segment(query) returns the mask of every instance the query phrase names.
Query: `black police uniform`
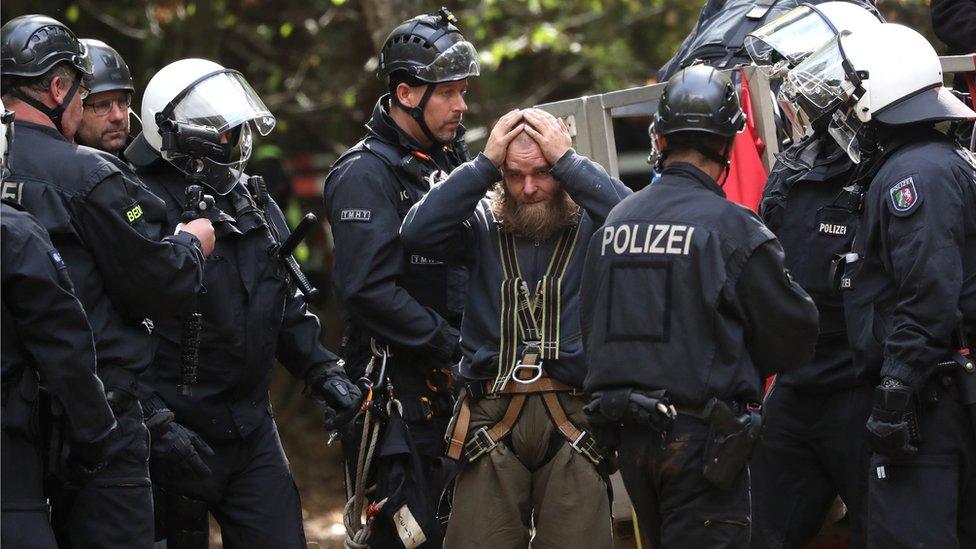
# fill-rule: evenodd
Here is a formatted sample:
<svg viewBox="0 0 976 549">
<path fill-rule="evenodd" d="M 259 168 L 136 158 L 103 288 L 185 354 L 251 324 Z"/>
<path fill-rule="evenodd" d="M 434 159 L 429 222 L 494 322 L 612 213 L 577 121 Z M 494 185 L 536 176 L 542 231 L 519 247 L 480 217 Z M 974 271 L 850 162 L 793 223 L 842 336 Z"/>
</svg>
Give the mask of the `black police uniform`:
<svg viewBox="0 0 976 549">
<path fill-rule="evenodd" d="M 86 311 L 94 335 L 99 373 L 118 423 L 118 433 L 110 440 L 108 452 L 116 457 L 80 490 L 68 490 L 54 501 L 55 530 L 63 547 L 147 547 L 153 543 L 152 499 L 148 472 L 149 442 L 137 396 L 137 378 L 152 361 L 152 341 L 143 320 L 175 313 L 187 304 L 200 288 L 203 259 L 198 240 L 187 232 L 165 237 L 163 203 L 139 182 L 124 175 L 115 156 L 69 143 L 52 127 L 16 121 L 16 139 L 10 150 L 11 177 L 4 185 L 4 196 L 13 196 L 42 223 L 67 265 L 78 297 Z"/>
<path fill-rule="evenodd" d="M 95 351 L 91 329 L 81 305 L 72 293 L 72 285 L 64 262 L 37 221 L 17 205 L 4 201 L 0 207 L 0 228 L 2 247 L 2 349 L 2 435 L 0 473 L 0 542 L 6 547 L 57 547 L 49 521 L 47 502 L 42 486 L 45 467 L 44 458 L 60 459 L 46 454 L 50 449 L 42 433 L 51 429 L 51 425 L 41 425 L 39 378 L 47 392 L 55 398 L 70 421 L 67 425 L 73 445 L 94 448 L 104 445 L 116 423 L 104 395 L 102 383 L 95 375 Z"/>
<path fill-rule="evenodd" d="M 806 290 L 817 305 L 820 319 L 820 332 L 813 360 L 779 376 L 764 402 L 765 423 L 762 436 L 751 458 L 753 523 L 752 546 L 758 548 L 801 547 L 817 534 L 835 497 L 839 494 L 847 505 L 853 547 L 863 547 L 869 451 L 864 429 L 870 410 L 875 379 L 860 379 L 854 369 L 852 353 L 847 337 L 839 280 L 832 276 L 832 265 L 839 255 L 849 252 L 857 226 L 860 196 L 847 188 L 854 166 L 847 155 L 828 135 L 823 138 L 810 136 L 781 153 L 768 178 L 760 213 L 769 229 L 776 234 L 785 251 L 786 265 L 795 281 Z"/>
<path fill-rule="evenodd" d="M 749 478 L 745 463 L 749 447 L 739 448 L 724 479 L 714 478 L 725 487 L 713 486 L 703 472 L 706 454 L 724 461 L 732 457 L 716 445 L 725 428 L 705 422 L 711 398 L 725 402 L 754 437 L 759 417 L 752 405 L 762 398 L 763 377 L 798 367 L 811 357 L 816 336 L 817 310 L 805 292 L 785 275 L 782 250 L 772 233 L 749 211 L 724 199 L 724 191 L 708 175 L 688 163 L 667 164 L 659 181 L 621 202 L 591 239 L 583 275 L 581 321 L 588 366 L 584 390 L 601 397 L 600 414 L 617 418 L 601 395 L 632 392 L 664 391 L 677 410 L 676 419 L 663 435 L 624 417 L 617 450 L 620 470 L 641 526 L 655 547 L 746 547 L 749 542 Z"/>
<path fill-rule="evenodd" d="M 876 171 L 864 197 L 863 215 L 853 250 L 860 258 L 847 266 L 849 292 L 844 298 L 848 329 L 858 376 L 896 379 L 915 390 L 913 421 L 918 454 L 912 457 L 890 457 L 876 453 L 870 456 L 867 535 L 869 547 L 895 547 L 909 540 L 918 547 L 976 547 L 976 440 L 955 365 L 947 371 L 936 366 L 960 347 L 955 335 L 962 324 L 969 339 L 976 324 L 976 203 L 976 159 L 933 129 L 901 127 L 885 143 L 882 158 L 873 160 Z"/>
<path fill-rule="evenodd" d="M 169 531 L 194 525 L 181 523 L 180 507 L 193 504 L 184 498 L 205 502 L 220 525 L 224 544 L 229 547 L 305 547 L 300 500 L 272 415 L 268 392 L 276 359 L 301 380 L 316 366 L 339 372 L 338 359 L 321 345 L 319 320 L 308 311 L 304 299 L 290 283 L 284 267 L 277 258 L 277 246 L 290 232 L 276 203 L 258 189 L 252 194 L 240 183 L 229 194 L 215 197 L 215 207 L 207 215 L 215 226 L 216 244 L 204 267 L 204 288 L 195 306 L 203 317 L 197 382 L 192 385 L 192 395 L 180 395 L 183 316 L 172 315 L 156 318 L 154 334 L 157 348 L 153 367 L 141 378 L 146 392 L 142 404 L 151 413 L 167 408 L 175 414 L 175 421 L 200 435 L 213 450 L 214 456 L 202 456 L 213 475 L 205 479 L 153 478 L 166 493 L 159 509 Z M 155 154 L 149 157 L 130 155 L 143 182 L 165 202 L 166 226 L 172 230 L 181 220 L 185 201 L 186 175 Z"/>
<path fill-rule="evenodd" d="M 467 149 L 460 135 L 448 146 L 424 149 L 400 129 L 388 114 L 390 95 L 379 99 L 367 126 L 367 136 L 338 159 L 327 179 L 324 196 L 335 245 L 334 282 L 341 315 L 348 322 L 343 353 L 350 379 L 361 377 L 372 355 L 371 341 L 391 351 L 387 372 L 404 410 L 404 416 L 417 451 L 421 455 L 430 498 L 438 499 L 449 474 L 442 458 L 445 447 L 443 437 L 454 405 L 449 376 L 458 352 L 459 329 L 467 277 L 467 271 L 406 251 L 397 234 L 410 207 L 419 200 L 440 177 L 436 172 L 448 173 L 467 159 Z M 359 427 L 354 425 L 350 434 L 343 440 L 348 462 L 353 464 Z"/>
</svg>

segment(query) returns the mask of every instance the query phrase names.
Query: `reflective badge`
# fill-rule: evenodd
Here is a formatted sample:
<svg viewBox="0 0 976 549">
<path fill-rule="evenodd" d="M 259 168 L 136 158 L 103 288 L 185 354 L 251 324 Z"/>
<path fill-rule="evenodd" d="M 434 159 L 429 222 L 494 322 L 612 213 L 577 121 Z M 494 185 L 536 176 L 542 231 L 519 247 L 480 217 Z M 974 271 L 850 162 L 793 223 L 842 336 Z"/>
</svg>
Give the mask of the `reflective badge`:
<svg viewBox="0 0 976 549">
<path fill-rule="evenodd" d="M 397 530 L 398 536 L 406 549 L 412 549 L 417 547 L 426 542 L 427 539 L 422 529 L 410 511 L 408 505 L 403 505 L 392 517 Z"/>
<path fill-rule="evenodd" d="M 340 211 L 340 221 L 345 222 L 356 222 L 369 223 L 371 220 L 371 210 L 363 209 L 346 209 Z"/>
<path fill-rule="evenodd" d="M 23 182 L 17 182 L 8 180 L 2 183 L 2 191 L 0 191 L 0 198 L 13 201 L 19 204 L 21 203 L 21 199 L 23 186 Z"/>
<path fill-rule="evenodd" d="M 133 224 L 140 220 L 143 216 L 143 209 L 138 203 L 134 203 L 123 211 L 123 215 L 126 220 L 131 224 Z"/>
<path fill-rule="evenodd" d="M 442 261 L 432 259 L 419 255 L 413 254 L 415 255 L 411 255 L 410 261 L 412 265 L 429 265 L 431 266 L 442 265 L 445 263 Z"/>
<path fill-rule="evenodd" d="M 51 250 L 47 252 L 49 256 L 56 269 L 63 270 L 67 268 L 60 254 L 57 250 Z"/>
<path fill-rule="evenodd" d="M 912 176 L 907 178 L 897 183 L 889 189 L 890 206 L 893 214 L 903 216 L 912 213 L 921 201 L 921 197 L 918 193 Z"/>
</svg>

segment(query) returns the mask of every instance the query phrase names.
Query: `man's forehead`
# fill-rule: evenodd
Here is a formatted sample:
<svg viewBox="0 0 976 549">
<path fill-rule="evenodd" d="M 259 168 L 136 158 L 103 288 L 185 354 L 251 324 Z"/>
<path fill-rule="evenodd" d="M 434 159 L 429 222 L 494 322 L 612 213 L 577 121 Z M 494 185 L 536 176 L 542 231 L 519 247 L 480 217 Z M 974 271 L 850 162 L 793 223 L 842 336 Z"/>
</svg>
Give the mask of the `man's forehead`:
<svg viewBox="0 0 976 549">
<path fill-rule="evenodd" d="M 468 79 L 466 78 L 460 80 L 438 83 L 436 88 L 443 89 L 466 89 L 468 86 Z"/>
<path fill-rule="evenodd" d="M 132 94 L 127 90 L 109 90 L 91 94 L 86 100 L 87 104 L 95 103 L 106 100 L 123 98 Z"/>
<path fill-rule="evenodd" d="M 509 147 L 506 156 L 505 165 L 505 169 L 512 172 L 527 171 L 550 168 L 538 144 L 530 139 L 527 141 L 517 142 L 518 140 L 512 142 Z"/>
</svg>

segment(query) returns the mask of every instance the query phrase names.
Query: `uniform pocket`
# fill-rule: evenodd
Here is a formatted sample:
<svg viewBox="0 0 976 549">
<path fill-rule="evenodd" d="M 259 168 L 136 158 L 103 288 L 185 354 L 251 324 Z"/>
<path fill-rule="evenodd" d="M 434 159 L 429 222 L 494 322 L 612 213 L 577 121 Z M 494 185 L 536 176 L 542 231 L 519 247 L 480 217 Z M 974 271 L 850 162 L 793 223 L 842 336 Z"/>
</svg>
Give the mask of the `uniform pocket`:
<svg viewBox="0 0 976 549">
<path fill-rule="evenodd" d="M 960 465 L 958 456 L 945 454 L 925 455 L 896 459 L 876 454 L 872 456 L 869 480 L 869 546 L 882 547 L 903 546 L 906 539 L 920 547 L 950 547 L 959 546 L 956 537 Z"/>
</svg>

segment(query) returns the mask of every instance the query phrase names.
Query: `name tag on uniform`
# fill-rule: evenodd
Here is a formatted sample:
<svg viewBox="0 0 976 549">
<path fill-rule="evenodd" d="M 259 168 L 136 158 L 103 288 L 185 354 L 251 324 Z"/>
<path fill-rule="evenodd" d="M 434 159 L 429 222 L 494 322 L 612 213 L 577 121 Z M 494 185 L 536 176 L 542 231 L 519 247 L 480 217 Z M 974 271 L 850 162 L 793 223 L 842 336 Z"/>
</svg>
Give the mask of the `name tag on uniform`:
<svg viewBox="0 0 976 549">
<path fill-rule="evenodd" d="M 601 255 L 606 255 L 609 248 L 613 254 L 653 254 L 676 255 L 689 255 L 692 238 L 695 228 L 685 225 L 659 224 L 633 224 L 605 228 L 602 237 Z"/>
<path fill-rule="evenodd" d="M 0 198 L 10 200 L 20 204 L 21 200 L 23 184 L 22 182 L 6 181 L 2 185 L 2 192 L 0 192 Z"/>
<path fill-rule="evenodd" d="M 424 257 L 424 256 L 413 254 L 415 255 L 411 255 L 410 261 L 412 265 L 442 265 L 444 262 L 440 261 Z"/>
<path fill-rule="evenodd" d="M 340 221 L 345 222 L 360 222 L 367 223 L 371 222 L 371 210 L 365 209 L 345 209 L 340 211 Z"/>
<path fill-rule="evenodd" d="M 848 231 L 847 225 L 826 223 L 819 223 L 818 232 L 825 235 L 832 236 L 845 236 Z"/>
</svg>

